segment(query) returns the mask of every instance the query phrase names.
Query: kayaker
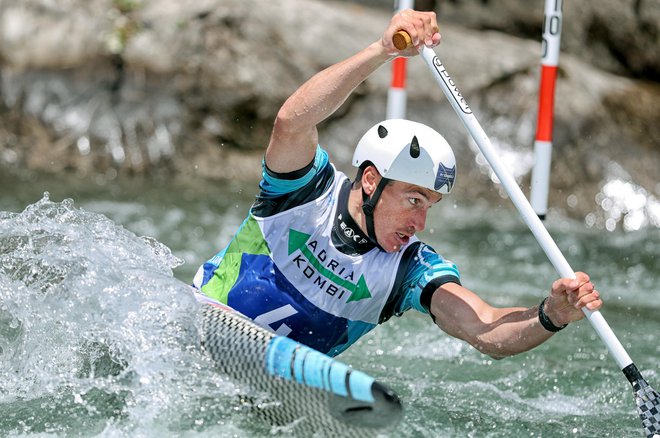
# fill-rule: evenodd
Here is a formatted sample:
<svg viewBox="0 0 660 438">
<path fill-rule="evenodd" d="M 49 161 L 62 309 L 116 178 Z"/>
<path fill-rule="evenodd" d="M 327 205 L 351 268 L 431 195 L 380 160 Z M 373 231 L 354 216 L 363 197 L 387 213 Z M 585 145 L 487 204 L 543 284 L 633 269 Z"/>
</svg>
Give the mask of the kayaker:
<svg viewBox="0 0 660 438">
<path fill-rule="evenodd" d="M 332 356 L 340 353 L 376 326 L 411 309 L 428 314 L 441 330 L 470 344 L 496 359 L 524 352 L 544 342 L 569 323 L 584 318 L 582 307 L 597 311 L 603 304 L 587 274 L 578 271 L 576 279 L 562 278 L 551 284 L 549 296 L 534 307 L 494 307 L 461 285 L 458 267 L 415 236 L 425 228 L 428 210 L 450 193 L 456 181 L 456 161 L 451 147 L 439 133 L 425 125 L 407 120 L 387 120 L 375 124 L 358 142 L 352 162 L 359 169 L 353 182 L 330 163 L 328 153 L 319 143 L 317 125 L 334 113 L 360 83 L 396 56 L 417 56 L 416 47 L 400 51 L 392 45 L 392 35 L 403 28 L 412 38 L 414 46 L 437 46 L 441 39 L 435 13 L 406 10 L 395 15 L 380 39 L 356 54 L 316 74 L 289 97 L 278 112 L 264 159 L 260 191 L 247 217 L 228 246 L 201 266 L 192 284 L 205 295 L 234 308 L 261 325 Z"/>
</svg>

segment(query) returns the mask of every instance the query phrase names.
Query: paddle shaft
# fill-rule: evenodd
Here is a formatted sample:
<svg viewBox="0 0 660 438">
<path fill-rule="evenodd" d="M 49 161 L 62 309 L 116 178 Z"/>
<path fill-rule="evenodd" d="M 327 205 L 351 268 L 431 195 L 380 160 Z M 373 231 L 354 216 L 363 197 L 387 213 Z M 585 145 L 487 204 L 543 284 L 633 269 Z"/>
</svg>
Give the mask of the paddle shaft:
<svg viewBox="0 0 660 438">
<path fill-rule="evenodd" d="M 522 217 L 560 276 L 566 278 L 576 278 L 575 273 L 533 209 L 515 180 L 503 165 L 492 144 L 442 63 L 434 51 L 423 45 L 420 53 L 446 97 L 495 173 Z M 621 370 L 632 364 L 632 360 L 600 312 L 583 308 L 583 312 L 614 358 Z M 411 45 L 411 37 L 404 31 L 399 31 L 393 36 L 393 42 L 400 51 Z"/>
</svg>

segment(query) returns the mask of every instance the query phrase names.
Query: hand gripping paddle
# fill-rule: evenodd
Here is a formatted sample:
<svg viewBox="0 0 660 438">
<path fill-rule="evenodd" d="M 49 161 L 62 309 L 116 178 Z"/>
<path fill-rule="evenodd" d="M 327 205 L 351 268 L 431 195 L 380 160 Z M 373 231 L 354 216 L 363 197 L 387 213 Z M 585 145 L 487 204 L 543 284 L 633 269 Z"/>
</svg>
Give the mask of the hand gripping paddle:
<svg viewBox="0 0 660 438">
<path fill-rule="evenodd" d="M 430 48 L 422 46 L 420 53 L 446 97 L 495 173 L 522 217 L 560 276 L 566 278 L 576 278 L 574 272 L 513 178 L 502 164 L 490 140 L 473 114 L 471 109 L 435 52 Z M 604 343 L 633 388 L 634 396 L 640 418 L 647 438 L 660 437 L 660 394 L 649 386 L 599 311 L 593 311 L 583 308 L 585 315 Z M 393 35 L 392 42 L 398 50 L 403 50 L 412 46 L 412 40 L 409 34 L 402 30 Z"/>
</svg>

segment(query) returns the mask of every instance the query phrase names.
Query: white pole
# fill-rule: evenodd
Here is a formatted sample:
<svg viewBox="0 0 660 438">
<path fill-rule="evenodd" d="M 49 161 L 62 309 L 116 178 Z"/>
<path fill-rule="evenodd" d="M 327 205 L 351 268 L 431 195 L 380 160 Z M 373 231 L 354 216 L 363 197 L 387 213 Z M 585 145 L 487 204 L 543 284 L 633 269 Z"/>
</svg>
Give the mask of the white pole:
<svg viewBox="0 0 660 438">
<path fill-rule="evenodd" d="M 535 162 L 531 178 L 530 202 L 540 219 L 544 219 L 547 212 L 552 149 L 552 137 L 554 102 L 555 86 L 560 47 L 562 20 L 562 0 L 545 0 L 542 42 L 542 59 L 537 128 L 534 146 Z"/>
<path fill-rule="evenodd" d="M 392 71 L 390 87 L 388 91 L 386 114 L 386 119 L 405 119 L 407 108 L 407 95 L 405 87 L 407 60 L 405 57 L 398 57 L 392 61 Z M 394 5 L 394 11 L 396 13 L 405 9 L 414 9 L 414 0 L 395 0 Z"/>
</svg>

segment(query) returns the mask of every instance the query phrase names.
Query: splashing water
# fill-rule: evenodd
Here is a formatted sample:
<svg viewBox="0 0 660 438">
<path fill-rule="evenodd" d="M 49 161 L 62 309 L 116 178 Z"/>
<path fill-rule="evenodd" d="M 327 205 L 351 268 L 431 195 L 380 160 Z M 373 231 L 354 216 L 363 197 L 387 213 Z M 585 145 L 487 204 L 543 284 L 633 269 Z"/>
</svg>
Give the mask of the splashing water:
<svg viewBox="0 0 660 438">
<path fill-rule="evenodd" d="M 205 410 L 202 400 L 217 399 L 216 415 L 206 415 L 205 420 L 221 424 L 231 409 L 231 385 L 212 372 L 212 367 L 198 347 L 198 307 L 187 285 L 173 277 L 172 268 L 182 263 L 163 245 L 153 238 L 140 238 L 101 215 L 75 208 L 71 200 L 55 203 L 45 194 L 43 198 L 20 213 L 0 213 L 0 412 L 0 435 L 42 433 L 68 434 L 72 432 L 89 434 L 102 433 L 112 435 L 157 434 L 156 430 L 169 431 L 204 427 L 196 416 Z"/>
</svg>

